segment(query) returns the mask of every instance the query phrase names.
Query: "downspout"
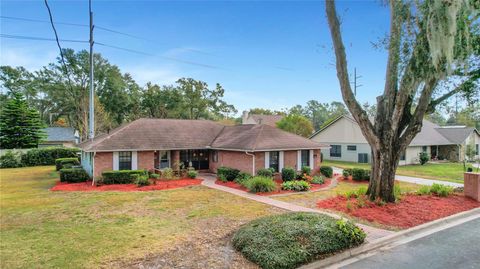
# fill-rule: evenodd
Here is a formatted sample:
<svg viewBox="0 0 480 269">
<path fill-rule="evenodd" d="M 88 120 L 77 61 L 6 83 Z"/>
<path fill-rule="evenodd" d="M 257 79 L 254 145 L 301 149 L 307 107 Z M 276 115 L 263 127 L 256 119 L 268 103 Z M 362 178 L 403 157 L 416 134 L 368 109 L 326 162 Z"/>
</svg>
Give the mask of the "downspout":
<svg viewBox="0 0 480 269">
<path fill-rule="evenodd" d="M 92 186 L 95 186 L 95 177 L 94 179 L 95 171 L 95 161 L 94 163 L 96 152 L 93 152 L 92 157 Z"/>
<path fill-rule="evenodd" d="M 252 176 L 256 175 L 255 174 L 256 169 L 255 168 L 255 154 L 249 153 L 246 151 L 245 150 L 245 154 L 251 156 L 252 156 Z"/>
</svg>

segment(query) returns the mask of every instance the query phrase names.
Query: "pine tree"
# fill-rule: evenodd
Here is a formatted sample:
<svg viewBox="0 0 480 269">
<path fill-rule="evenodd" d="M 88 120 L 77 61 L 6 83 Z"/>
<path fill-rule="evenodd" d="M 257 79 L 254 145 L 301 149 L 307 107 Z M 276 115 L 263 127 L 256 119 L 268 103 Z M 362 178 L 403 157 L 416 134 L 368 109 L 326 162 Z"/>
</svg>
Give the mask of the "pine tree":
<svg viewBox="0 0 480 269">
<path fill-rule="evenodd" d="M 22 148 L 33 148 L 38 147 L 39 142 L 45 137 L 43 130 L 44 126 L 39 115 L 38 111 L 29 107 L 22 94 L 17 92 L 12 92 L 10 97 L 1 112 L 0 119 L 0 147 L 5 149 Z"/>
</svg>

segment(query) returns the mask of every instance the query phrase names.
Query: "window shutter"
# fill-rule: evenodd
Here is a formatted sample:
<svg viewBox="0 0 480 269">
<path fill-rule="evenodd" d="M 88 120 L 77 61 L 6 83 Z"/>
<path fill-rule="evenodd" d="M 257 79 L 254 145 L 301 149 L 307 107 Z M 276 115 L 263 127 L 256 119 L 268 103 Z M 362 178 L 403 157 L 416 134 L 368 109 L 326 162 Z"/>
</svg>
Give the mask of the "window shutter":
<svg viewBox="0 0 480 269">
<path fill-rule="evenodd" d="M 279 154 L 279 172 L 281 172 L 284 167 L 284 151 L 280 151 Z"/>
<path fill-rule="evenodd" d="M 131 156 L 132 160 L 131 158 L 132 166 L 131 164 L 132 170 L 137 170 L 138 168 L 138 162 L 137 155 L 137 151 L 132 151 L 132 156 L 131 154 L 132 158 Z"/>
<path fill-rule="evenodd" d="M 113 169 L 114 171 L 119 170 L 119 157 L 118 152 L 113 152 Z"/>
<path fill-rule="evenodd" d="M 265 168 L 269 168 L 270 164 L 269 162 L 270 156 L 269 152 L 265 152 Z"/>
</svg>

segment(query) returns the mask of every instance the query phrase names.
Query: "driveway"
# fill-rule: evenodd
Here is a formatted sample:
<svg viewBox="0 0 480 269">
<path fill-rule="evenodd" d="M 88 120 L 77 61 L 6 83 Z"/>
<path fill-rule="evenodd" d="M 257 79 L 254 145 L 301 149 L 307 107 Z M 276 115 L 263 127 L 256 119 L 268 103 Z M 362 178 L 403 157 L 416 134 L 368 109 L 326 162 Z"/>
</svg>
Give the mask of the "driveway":
<svg viewBox="0 0 480 269">
<path fill-rule="evenodd" d="M 339 268 L 352 269 L 361 269 L 365 268 L 374 269 L 383 269 L 387 268 L 391 269 L 416 268 L 441 269 L 454 268 L 480 268 L 480 218 L 475 219 L 461 224 L 432 234 L 415 240 L 408 243 L 385 250 L 376 252 L 371 256 Z"/>
</svg>

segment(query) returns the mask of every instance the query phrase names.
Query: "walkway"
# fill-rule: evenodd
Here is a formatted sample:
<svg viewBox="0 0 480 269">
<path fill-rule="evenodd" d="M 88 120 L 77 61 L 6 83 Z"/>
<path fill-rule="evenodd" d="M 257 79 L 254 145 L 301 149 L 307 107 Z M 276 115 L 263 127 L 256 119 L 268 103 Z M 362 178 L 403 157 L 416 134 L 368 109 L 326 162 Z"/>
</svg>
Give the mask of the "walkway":
<svg viewBox="0 0 480 269">
<path fill-rule="evenodd" d="M 239 196 L 283 209 L 290 211 L 299 212 L 310 212 L 324 214 L 332 217 L 338 219 L 342 218 L 341 216 L 322 210 L 309 208 L 273 199 L 265 196 L 262 196 L 231 188 L 221 185 L 215 184 L 216 179 L 214 176 L 206 174 L 202 174 L 198 177 L 204 179 L 202 185 L 215 189 L 230 193 Z M 372 241 L 379 238 L 392 234 L 394 232 L 373 227 L 361 224 L 356 224 L 360 227 L 367 233 L 367 241 Z"/>
<path fill-rule="evenodd" d="M 434 183 L 455 187 L 462 187 L 465 185 L 462 183 L 457 183 L 445 181 L 428 179 L 413 177 L 408 176 L 396 175 L 396 180 L 406 182 L 422 185 L 426 185 L 430 186 L 434 184 Z M 343 169 L 337 167 L 333 167 L 334 173 L 342 174 L 343 170 Z"/>
</svg>

